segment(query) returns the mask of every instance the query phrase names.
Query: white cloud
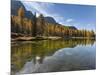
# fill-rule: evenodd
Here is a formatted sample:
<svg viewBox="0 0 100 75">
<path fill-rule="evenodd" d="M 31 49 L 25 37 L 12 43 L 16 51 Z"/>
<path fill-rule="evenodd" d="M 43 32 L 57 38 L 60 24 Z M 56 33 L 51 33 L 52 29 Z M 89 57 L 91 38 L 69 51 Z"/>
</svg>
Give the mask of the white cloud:
<svg viewBox="0 0 100 75">
<path fill-rule="evenodd" d="M 74 20 L 70 18 L 65 21 L 67 22 L 72 22 Z"/>
<path fill-rule="evenodd" d="M 87 23 L 86 28 L 90 28 L 90 30 L 94 30 L 95 31 L 96 30 L 96 26 L 93 24 L 88 24 Z"/>
<path fill-rule="evenodd" d="M 50 11 L 53 10 L 50 8 L 54 6 L 54 4 L 43 3 L 39 2 L 23 2 L 25 1 L 21 2 L 24 4 L 27 9 L 27 10 L 34 11 L 35 9 L 36 12 L 44 14 L 44 16 L 50 15 Z M 29 8 L 26 7 L 31 7 Z"/>
<path fill-rule="evenodd" d="M 64 20 L 64 19 L 61 15 L 56 12 L 54 11 L 56 10 L 51 9 L 56 5 L 51 3 L 52 4 L 48 3 L 50 4 L 46 3 L 36 2 L 29 2 L 23 1 L 21 2 L 25 5 L 26 9 L 32 11 L 33 14 L 35 10 L 36 11 L 38 16 L 41 12 L 44 16 L 49 16 L 53 17 L 56 21 L 57 22 L 61 23 L 62 24 Z"/>
<path fill-rule="evenodd" d="M 92 24 L 87 24 L 87 26 L 92 26 Z"/>
<path fill-rule="evenodd" d="M 66 20 L 65 19 L 65 18 L 56 12 L 55 13 L 55 9 L 52 8 L 55 7 L 55 4 L 51 3 L 43 2 L 36 2 L 26 1 L 22 1 L 22 2 L 27 10 L 30 11 L 32 11 L 33 15 L 35 11 L 37 13 L 36 16 L 38 17 L 40 13 L 44 15 L 44 16 L 48 16 L 53 17 L 56 21 L 57 22 L 60 24 L 66 25 L 70 25 L 68 23 L 74 20 L 70 18 Z"/>
</svg>

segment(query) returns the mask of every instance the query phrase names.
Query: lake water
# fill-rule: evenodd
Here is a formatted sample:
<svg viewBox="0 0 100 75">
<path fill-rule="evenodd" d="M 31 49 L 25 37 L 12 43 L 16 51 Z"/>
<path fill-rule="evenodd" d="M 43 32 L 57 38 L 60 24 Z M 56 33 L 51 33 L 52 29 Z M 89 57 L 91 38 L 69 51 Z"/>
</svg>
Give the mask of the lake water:
<svg viewBox="0 0 100 75">
<path fill-rule="evenodd" d="M 75 39 L 71 40 L 48 40 L 34 41 L 30 41 L 16 42 L 12 43 L 11 50 L 11 71 L 12 75 L 26 74 L 29 73 L 29 74 L 34 73 L 52 72 L 65 71 L 83 70 L 88 70 L 95 69 L 96 67 L 96 47 L 95 40 L 85 39 Z"/>
</svg>

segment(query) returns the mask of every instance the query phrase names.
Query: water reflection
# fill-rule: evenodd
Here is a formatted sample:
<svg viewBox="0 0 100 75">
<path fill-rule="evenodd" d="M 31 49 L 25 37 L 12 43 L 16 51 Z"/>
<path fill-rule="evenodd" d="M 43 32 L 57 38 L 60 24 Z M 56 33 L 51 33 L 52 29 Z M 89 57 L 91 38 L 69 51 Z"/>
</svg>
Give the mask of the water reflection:
<svg viewBox="0 0 100 75">
<path fill-rule="evenodd" d="M 69 68 L 66 68 L 64 67 L 63 69 L 59 70 L 58 65 L 63 67 L 66 61 L 69 62 L 66 66 L 67 67 L 69 66 L 71 71 L 72 69 L 72 65 L 76 65 L 76 64 L 72 64 L 71 65 L 72 61 L 77 63 L 78 66 L 81 64 L 77 62 L 74 57 L 77 56 L 79 56 L 76 58 L 79 58 L 79 59 L 77 59 L 78 62 L 79 60 L 80 59 L 86 55 L 86 53 L 88 57 L 88 51 L 87 51 L 86 50 L 86 46 L 87 46 L 91 47 L 87 49 L 91 49 L 94 44 L 95 40 L 91 39 L 73 39 L 69 40 L 49 40 L 35 41 L 19 42 L 12 43 L 11 52 L 11 68 L 12 74 L 19 73 L 19 72 L 22 73 L 44 72 L 48 72 L 59 71 L 69 70 Z M 75 51 L 76 53 L 78 49 L 79 50 L 78 53 L 79 51 L 78 55 L 75 55 Z M 91 65 L 95 65 L 95 60 L 92 60 L 93 64 Z M 82 51 L 85 51 L 87 52 L 83 52 L 85 54 L 81 54 Z M 73 52 L 73 56 L 71 57 L 69 57 L 69 56 L 72 55 Z M 90 58 L 86 59 L 87 58 L 86 56 L 85 60 L 87 60 Z M 77 68 L 75 69 L 77 70 L 79 68 L 82 69 L 79 67 Z M 93 49 L 95 50 L 95 46 Z M 49 63 L 49 67 L 48 69 L 48 65 Z M 82 49 L 80 52 L 81 47 Z M 90 55 L 93 56 L 93 55 L 94 54 Z M 45 66 L 45 67 L 43 66 L 44 64 Z M 74 66 L 73 70 L 75 68 Z M 83 55 L 84 55 L 84 56 L 80 56 Z M 51 60 L 52 58 L 52 62 Z M 85 69 L 84 67 L 83 69 Z M 80 54 L 82 55 L 79 55 Z M 94 66 L 93 67 L 94 69 Z"/>
</svg>

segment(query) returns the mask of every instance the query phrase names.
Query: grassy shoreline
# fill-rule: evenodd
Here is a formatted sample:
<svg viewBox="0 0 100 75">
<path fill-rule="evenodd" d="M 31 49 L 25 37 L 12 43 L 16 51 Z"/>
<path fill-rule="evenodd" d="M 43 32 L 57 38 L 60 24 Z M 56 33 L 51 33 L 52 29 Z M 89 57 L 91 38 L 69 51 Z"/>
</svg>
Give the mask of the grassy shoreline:
<svg viewBox="0 0 100 75">
<path fill-rule="evenodd" d="M 24 36 L 26 37 L 21 37 L 11 38 L 11 41 L 28 41 L 41 40 L 53 40 L 66 39 L 96 39 L 93 37 L 72 37 L 66 38 L 55 36 L 51 37 L 53 36 L 45 37 L 47 36 L 35 37 L 28 37 Z"/>
<path fill-rule="evenodd" d="M 43 36 L 39 37 L 23 37 L 11 38 L 11 41 L 27 41 L 40 40 L 53 40 L 62 39 L 62 37 L 46 37 Z"/>
<path fill-rule="evenodd" d="M 38 36 L 32 37 L 32 35 L 27 35 L 19 33 L 11 33 L 11 42 L 14 41 L 28 41 L 41 40 L 57 40 L 66 39 L 64 40 L 73 39 L 95 39 L 95 37 L 86 37 L 88 36 L 82 37 L 84 36 L 80 37 L 76 37 L 72 36 L 74 37 L 68 36 Z"/>
</svg>

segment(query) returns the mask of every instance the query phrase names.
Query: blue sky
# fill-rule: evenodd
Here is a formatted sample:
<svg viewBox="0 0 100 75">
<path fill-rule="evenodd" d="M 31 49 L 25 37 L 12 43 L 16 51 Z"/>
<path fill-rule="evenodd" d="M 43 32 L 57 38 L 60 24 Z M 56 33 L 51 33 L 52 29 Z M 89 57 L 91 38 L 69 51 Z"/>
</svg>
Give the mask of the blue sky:
<svg viewBox="0 0 100 75">
<path fill-rule="evenodd" d="M 94 30 L 95 32 L 96 24 L 96 7 L 94 6 L 85 5 L 81 5 L 65 4 L 52 3 L 40 2 L 24 1 L 22 1 L 22 2 L 27 10 L 32 11 L 33 15 L 35 11 L 36 13 L 37 11 L 37 17 L 39 13 L 40 14 L 41 13 L 45 16 L 49 16 L 53 17 L 56 21 L 57 22 L 63 25 L 70 26 L 74 26 L 78 28 L 79 29 L 83 29 Z"/>
</svg>

